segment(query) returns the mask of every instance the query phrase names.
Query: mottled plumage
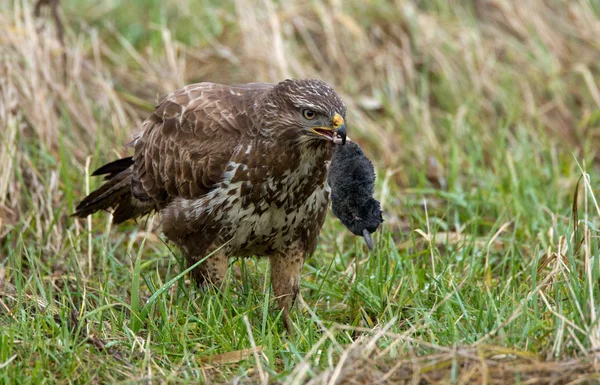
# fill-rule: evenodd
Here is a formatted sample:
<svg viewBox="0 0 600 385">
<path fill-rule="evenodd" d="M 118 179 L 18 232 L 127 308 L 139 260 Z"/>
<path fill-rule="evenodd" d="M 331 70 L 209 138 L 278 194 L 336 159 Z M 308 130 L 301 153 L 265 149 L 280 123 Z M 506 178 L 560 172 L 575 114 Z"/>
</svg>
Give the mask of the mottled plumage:
<svg viewBox="0 0 600 385">
<path fill-rule="evenodd" d="M 369 248 L 373 248 L 369 233 L 374 233 L 383 221 L 380 203 L 373 198 L 375 178 L 375 174 L 373 166 L 369 159 L 365 156 L 361 148 L 353 141 L 345 145 L 335 147 L 328 177 L 328 182 L 331 188 L 332 213 L 355 235 L 364 236 Z"/>
<path fill-rule="evenodd" d="M 144 123 L 142 132 L 132 142 L 134 157 L 121 159 L 100 168 L 95 174 L 107 175 L 108 181 L 79 204 L 74 215 L 84 217 L 101 209 L 112 209 L 116 223 L 156 211 L 160 212 L 163 234 L 183 250 L 189 264 L 194 263 L 228 241 L 226 246 L 195 269 L 191 274 L 200 283 L 222 284 L 227 269 L 228 257 L 247 256 L 264 256 L 270 258 L 274 292 L 284 313 L 285 328 L 290 328 L 288 312 L 299 290 L 300 275 L 304 259 L 314 252 L 329 202 L 329 189 L 326 183 L 327 171 L 337 133 L 345 139 L 345 105 L 331 87 L 321 80 L 287 80 L 275 85 L 259 83 L 231 86 L 203 83 L 189 85 L 165 97 Z"/>
</svg>

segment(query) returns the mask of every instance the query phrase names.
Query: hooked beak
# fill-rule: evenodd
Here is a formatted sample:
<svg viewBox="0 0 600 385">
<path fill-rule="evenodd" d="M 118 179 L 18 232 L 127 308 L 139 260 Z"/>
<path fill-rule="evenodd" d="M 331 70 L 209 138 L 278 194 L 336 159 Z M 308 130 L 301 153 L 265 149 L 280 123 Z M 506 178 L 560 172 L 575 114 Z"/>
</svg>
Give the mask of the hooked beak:
<svg viewBox="0 0 600 385">
<path fill-rule="evenodd" d="M 345 125 L 344 120 L 340 115 L 336 113 L 333 118 L 331 126 L 316 126 L 311 128 L 313 132 L 330 140 L 336 144 L 342 144 L 342 145 L 346 143 L 346 129 Z"/>
<path fill-rule="evenodd" d="M 336 113 L 333 118 L 332 121 L 333 128 L 337 130 L 335 134 L 334 143 L 339 144 L 340 142 L 343 146 L 346 142 L 346 129 L 344 120 L 342 116 Z"/>
<path fill-rule="evenodd" d="M 335 130 L 330 127 L 324 126 L 316 126 L 311 129 L 314 133 L 334 142 L 335 142 L 336 138 L 336 134 Z"/>
</svg>

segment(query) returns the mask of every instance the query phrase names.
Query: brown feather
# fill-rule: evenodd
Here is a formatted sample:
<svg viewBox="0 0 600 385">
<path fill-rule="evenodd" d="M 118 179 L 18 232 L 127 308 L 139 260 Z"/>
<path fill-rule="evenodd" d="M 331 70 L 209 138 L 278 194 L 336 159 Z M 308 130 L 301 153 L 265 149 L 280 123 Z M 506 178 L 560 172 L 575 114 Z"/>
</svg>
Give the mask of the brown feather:
<svg viewBox="0 0 600 385">
<path fill-rule="evenodd" d="M 285 80 L 275 85 L 258 83 L 230 86 L 208 83 L 191 84 L 164 97 L 155 110 L 143 123 L 143 129 L 130 144 L 134 149 L 134 157 L 115 161 L 97 170 L 94 174 L 107 174 L 110 179 L 79 204 L 75 215 L 85 216 L 102 209 L 113 208 L 113 221 L 117 223 L 157 210 L 162 214 L 161 227 L 166 237 L 184 250 L 188 264 L 192 264 L 228 241 L 226 247 L 193 270 L 192 275 L 198 282 L 221 283 L 227 268 L 227 256 L 270 256 L 272 268 L 272 282 L 279 305 L 283 308 L 287 328 L 290 324 L 287 312 L 299 290 L 300 274 L 304 259 L 315 251 L 318 237 L 328 209 L 329 190 L 326 184 L 327 166 L 331 159 L 333 143 L 312 131 L 316 127 L 336 127 L 332 120 L 335 115 L 345 116 L 346 107 L 332 87 L 320 80 Z M 313 109 L 320 118 L 310 122 L 303 118 L 303 109 Z"/>
<path fill-rule="evenodd" d="M 133 163 L 133 157 L 126 157 L 109 163 L 99 168 L 92 173 L 91 176 L 106 175 L 104 179 L 111 179 L 119 173 L 125 170 L 130 167 Z"/>
<path fill-rule="evenodd" d="M 79 203 L 73 216 L 81 217 L 85 217 L 95 212 L 108 209 L 115 206 L 122 198 L 124 196 L 130 194 L 131 170 L 129 169 L 116 175 L 90 194 Z"/>
<path fill-rule="evenodd" d="M 133 165 L 133 157 L 125 157 L 127 158 L 122 158 L 106 164 L 99 168 L 94 171 L 91 175 L 95 176 L 107 174 L 117 174 L 124 171 L 132 165 Z"/>
<path fill-rule="evenodd" d="M 257 127 L 251 124 L 248 114 L 253 108 L 254 101 L 273 86 L 261 83 L 238 86 L 227 86 L 208 83 L 200 83 L 187 86 L 165 97 L 154 112 L 144 123 L 144 132 L 135 144 L 133 184 L 133 197 L 143 201 L 153 200 L 166 204 L 175 197 L 193 198 L 206 194 L 219 183 L 228 163 L 232 158 L 237 147 L 249 143 L 257 134 Z"/>
</svg>

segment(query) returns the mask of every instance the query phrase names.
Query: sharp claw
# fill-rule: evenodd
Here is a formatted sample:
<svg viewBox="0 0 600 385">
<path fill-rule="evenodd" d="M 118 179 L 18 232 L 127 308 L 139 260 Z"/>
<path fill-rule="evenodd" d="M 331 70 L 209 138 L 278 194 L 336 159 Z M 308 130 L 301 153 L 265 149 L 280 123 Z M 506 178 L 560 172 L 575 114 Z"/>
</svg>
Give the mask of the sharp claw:
<svg viewBox="0 0 600 385">
<path fill-rule="evenodd" d="M 363 229 L 363 236 L 369 249 L 369 250 L 373 250 L 373 245 L 372 240 L 369 233 L 367 229 Z"/>
</svg>

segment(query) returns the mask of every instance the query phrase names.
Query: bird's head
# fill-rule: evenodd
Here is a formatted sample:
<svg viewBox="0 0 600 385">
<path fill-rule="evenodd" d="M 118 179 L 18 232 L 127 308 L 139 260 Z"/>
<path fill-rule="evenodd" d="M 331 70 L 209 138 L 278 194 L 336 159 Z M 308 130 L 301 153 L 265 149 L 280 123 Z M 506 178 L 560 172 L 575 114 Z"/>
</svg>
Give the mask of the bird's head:
<svg viewBox="0 0 600 385">
<path fill-rule="evenodd" d="M 345 120 L 346 106 L 331 86 L 322 81 L 314 79 L 289 79 L 276 84 L 264 100 L 264 117 L 265 125 L 283 135 L 312 142 L 317 141 L 324 141 L 343 144 L 346 140 L 346 127 Z"/>
</svg>

